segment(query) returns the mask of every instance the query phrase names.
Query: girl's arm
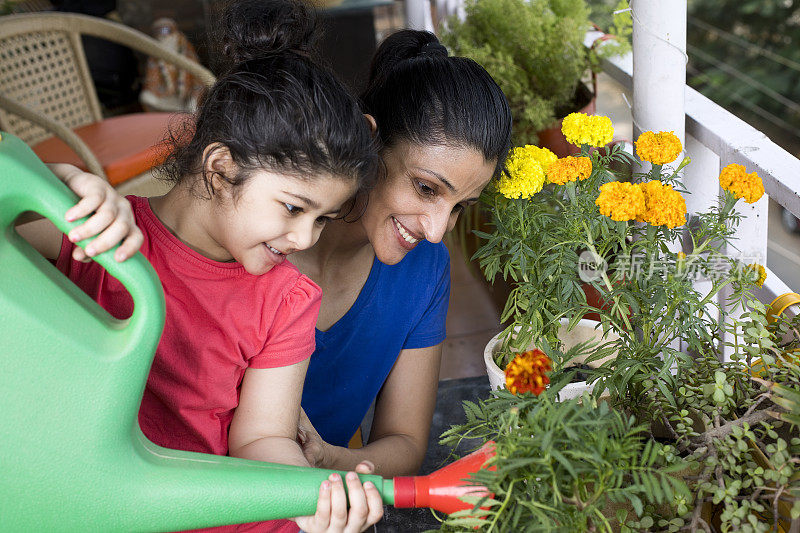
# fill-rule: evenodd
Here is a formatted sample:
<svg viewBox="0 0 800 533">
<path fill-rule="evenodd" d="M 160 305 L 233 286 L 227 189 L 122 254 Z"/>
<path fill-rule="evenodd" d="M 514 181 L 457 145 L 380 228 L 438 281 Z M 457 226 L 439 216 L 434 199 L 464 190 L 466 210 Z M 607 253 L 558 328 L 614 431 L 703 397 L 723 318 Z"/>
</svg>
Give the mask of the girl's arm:
<svg viewBox="0 0 800 533">
<path fill-rule="evenodd" d="M 122 262 L 136 253 L 143 241 L 142 233 L 136 225 L 130 203 L 102 178 L 82 171 L 76 167 L 66 164 L 54 164 L 48 165 L 51 171 L 80 197 L 80 201 L 66 212 L 65 217 L 68 222 L 92 214 L 84 223 L 72 229 L 68 236 L 71 242 L 77 242 L 90 237 L 97 236 L 84 250 L 76 246 L 72 254 L 75 260 L 82 261 L 106 251 L 121 243 L 115 254 L 115 260 Z M 16 227 L 19 234 L 47 259 L 56 259 L 61 249 L 62 234 L 48 219 L 40 219 L 32 222 L 24 223 Z"/>
<path fill-rule="evenodd" d="M 440 344 L 432 347 L 402 350 L 377 399 L 374 417 L 368 444 L 361 449 L 350 449 L 331 445 L 323 441 L 303 413 L 300 425 L 300 436 L 306 456 L 314 466 L 344 470 L 351 470 L 364 460 L 374 464 L 376 473 L 385 477 L 416 474 L 422 464 L 427 448 L 430 426 L 435 405 L 442 348 Z"/>
<path fill-rule="evenodd" d="M 229 431 L 229 456 L 269 462 L 303 466 L 309 466 L 296 440 L 297 422 L 299 414 L 303 383 L 309 360 L 305 360 L 288 366 L 263 369 L 247 368 L 241 385 L 239 404 L 235 411 Z"/>
<path fill-rule="evenodd" d="M 240 390 L 240 399 L 229 430 L 229 455 L 234 457 L 301 466 L 309 466 L 296 439 L 303 383 L 309 360 L 288 366 L 266 369 L 247 369 Z M 300 528 L 307 532 L 356 533 L 379 521 L 383 513 L 382 499 L 375 486 L 369 481 L 362 486 L 356 474 L 349 472 L 345 481 L 335 474 L 321 484 L 316 515 L 294 518 Z M 346 482 L 349 498 L 345 493 L 344 486 Z"/>
</svg>

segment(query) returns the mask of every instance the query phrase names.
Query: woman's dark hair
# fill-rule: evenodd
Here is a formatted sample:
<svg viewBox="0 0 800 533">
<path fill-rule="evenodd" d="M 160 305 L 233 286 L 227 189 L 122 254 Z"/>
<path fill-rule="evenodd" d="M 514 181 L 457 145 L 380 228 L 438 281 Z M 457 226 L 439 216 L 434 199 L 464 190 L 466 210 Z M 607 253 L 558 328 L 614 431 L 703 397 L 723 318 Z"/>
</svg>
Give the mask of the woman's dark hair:
<svg viewBox="0 0 800 533">
<path fill-rule="evenodd" d="M 312 7 L 298 0 L 243 0 L 234 2 L 224 12 L 219 35 L 220 49 L 228 62 L 218 80 L 202 98 L 195 121 L 184 134 L 173 132 L 171 142 L 175 148 L 162 169 L 162 177 L 177 182 L 189 176 L 201 175 L 207 194 L 214 194 L 211 176 L 206 174 L 204 149 L 211 145 L 227 148 L 239 170 L 235 176 L 218 176 L 234 186 L 244 183 L 253 170 L 265 168 L 307 179 L 314 173 L 324 173 L 345 179 L 356 179 L 361 187 L 369 187 L 378 169 L 378 158 L 368 125 L 356 101 L 337 78 L 314 59 L 311 49 L 318 34 L 316 15 Z"/>
<path fill-rule="evenodd" d="M 408 141 L 418 144 L 438 144 L 469 147 L 479 150 L 487 161 L 497 161 L 496 175 L 502 170 L 511 142 L 512 117 L 509 105 L 502 91 L 485 69 L 469 58 L 448 56 L 446 49 L 431 32 L 412 30 L 402 30 L 389 36 L 378 49 L 372 63 L 368 85 L 361 97 L 363 111 L 373 116 L 377 122 L 379 139 L 382 148 L 391 147 L 399 141 Z"/>
</svg>

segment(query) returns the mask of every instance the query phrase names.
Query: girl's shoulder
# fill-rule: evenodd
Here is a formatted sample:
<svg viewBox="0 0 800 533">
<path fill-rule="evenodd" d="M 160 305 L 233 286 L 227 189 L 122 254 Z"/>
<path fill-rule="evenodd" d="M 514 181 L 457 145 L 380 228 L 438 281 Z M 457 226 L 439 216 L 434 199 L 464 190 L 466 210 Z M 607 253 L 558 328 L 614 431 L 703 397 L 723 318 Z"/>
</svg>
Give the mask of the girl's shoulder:
<svg viewBox="0 0 800 533">
<path fill-rule="evenodd" d="M 281 288 L 281 298 L 288 303 L 299 300 L 312 300 L 321 298 L 322 292 L 321 288 L 307 276 L 299 271 L 297 267 L 288 261 L 283 261 L 281 264 L 277 265 L 264 275 L 258 277 L 260 282 Z"/>
</svg>

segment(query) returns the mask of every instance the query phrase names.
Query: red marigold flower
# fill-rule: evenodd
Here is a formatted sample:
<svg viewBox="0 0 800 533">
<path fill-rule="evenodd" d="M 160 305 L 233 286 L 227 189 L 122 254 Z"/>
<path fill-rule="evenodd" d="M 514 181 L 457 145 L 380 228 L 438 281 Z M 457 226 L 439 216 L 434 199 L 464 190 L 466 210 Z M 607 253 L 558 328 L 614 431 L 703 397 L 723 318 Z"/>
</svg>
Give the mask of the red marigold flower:
<svg viewBox="0 0 800 533">
<path fill-rule="evenodd" d="M 538 349 L 519 353 L 508 365 L 505 370 L 506 382 L 507 389 L 514 394 L 522 394 L 528 392 L 538 395 L 543 392 L 550 381 L 545 373 L 552 370 L 551 361 L 542 351 Z"/>
</svg>

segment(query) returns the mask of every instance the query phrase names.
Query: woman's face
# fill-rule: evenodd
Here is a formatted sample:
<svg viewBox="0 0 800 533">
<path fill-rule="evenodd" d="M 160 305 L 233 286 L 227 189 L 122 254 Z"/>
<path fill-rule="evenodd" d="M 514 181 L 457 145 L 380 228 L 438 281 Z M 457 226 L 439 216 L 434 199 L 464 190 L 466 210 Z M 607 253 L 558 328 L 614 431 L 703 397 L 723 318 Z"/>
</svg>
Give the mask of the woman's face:
<svg viewBox="0 0 800 533">
<path fill-rule="evenodd" d="M 474 148 L 437 145 L 424 146 L 407 142 L 401 142 L 381 154 L 388 174 L 370 194 L 368 205 L 361 221 L 378 260 L 387 265 L 396 264 L 423 239 L 436 243 L 441 241 L 445 233 L 453 228 L 458 216 L 464 208 L 476 202 L 481 192 L 491 179 L 495 169 L 496 161 L 486 161 L 481 152 Z"/>
</svg>

